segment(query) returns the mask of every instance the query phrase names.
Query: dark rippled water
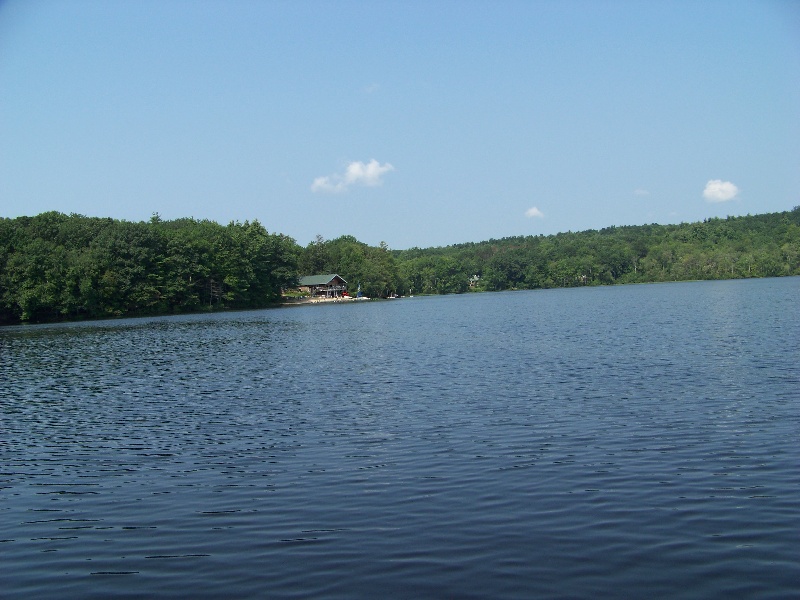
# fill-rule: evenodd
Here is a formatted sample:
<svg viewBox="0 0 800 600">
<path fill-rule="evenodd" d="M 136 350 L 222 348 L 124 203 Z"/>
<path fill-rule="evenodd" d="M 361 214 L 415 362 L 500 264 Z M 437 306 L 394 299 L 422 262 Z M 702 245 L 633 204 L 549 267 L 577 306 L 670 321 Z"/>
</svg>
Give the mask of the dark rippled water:
<svg viewBox="0 0 800 600">
<path fill-rule="evenodd" d="M 12 597 L 399 597 L 520 598 L 541 597 L 786 598 L 800 595 L 800 277 L 452 296 L 221 314 L 0 329 L 0 525 L 0 594 Z"/>
</svg>

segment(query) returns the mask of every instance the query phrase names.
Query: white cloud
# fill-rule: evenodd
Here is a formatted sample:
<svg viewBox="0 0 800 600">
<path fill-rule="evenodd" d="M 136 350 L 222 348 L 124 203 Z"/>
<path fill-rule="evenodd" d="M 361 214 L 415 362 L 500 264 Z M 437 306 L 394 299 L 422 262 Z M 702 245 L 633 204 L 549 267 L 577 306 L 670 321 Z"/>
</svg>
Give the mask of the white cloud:
<svg viewBox="0 0 800 600">
<path fill-rule="evenodd" d="M 634 195 L 639 196 L 641 197 L 650 195 L 650 193 L 647 189 L 638 188 L 633 191 Z"/>
<path fill-rule="evenodd" d="M 718 180 L 709 180 L 707 183 L 703 193 L 704 198 L 710 202 L 723 202 L 731 200 L 740 193 L 736 185 L 728 181 Z"/>
<path fill-rule="evenodd" d="M 536 207 L 531 207 L 525 212 L 525 216 L 529 218 L 542 218 L 544 217 L 544 213 Z"/>
<path fill-rule="evenodd" d="M 331 177 L 326 176 L 315 178 L 311 186 L 311 192 L 322 192 L 335 193 L 344 191 L 346 188 L 342 181 L 333 182 Z"/>
<path fill-rule="evenodd" d="M 395 169 L 389 162 L 381 165 L 373 158 L 368 164 L 358 161 L 353 162 L 348 165 L 345 176 L 345 180 L 349 185 L 354 184 L 361 184 L 367 186 L 377 186 L 383 183 L 381 177 L 384 174 Z"/>
<path fill-rule="evenodd" d="M 387 163 L 381 165 L 377 160 L 373 159 L 366 163 L 355 161 L 350 163 L 343 174 L 337 174 L 315 178 L 311 186 L 312 192 L 342 193 L 348 190 L 351 186 L 356 185 L 371 187 L 382 185 L 383 181 L 382 177 L 386 173 L 394 170 L 393 164 Z"/>
</svg>

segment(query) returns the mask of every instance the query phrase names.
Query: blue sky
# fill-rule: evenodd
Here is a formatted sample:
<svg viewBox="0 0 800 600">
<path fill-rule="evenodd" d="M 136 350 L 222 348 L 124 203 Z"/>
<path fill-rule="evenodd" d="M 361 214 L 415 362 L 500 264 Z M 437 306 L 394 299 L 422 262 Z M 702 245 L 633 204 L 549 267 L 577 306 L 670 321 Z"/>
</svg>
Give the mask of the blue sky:
<svg viewBox="0 0 800 600">
<path fill-rule="evenodd" d="M 158 1 L 8 0 L 0 2 L 0 217 L 32 215 L 49 210 L 140 221 L 157 212 L 167 219 L 192 216 L 224 223 L 257 219 L 270 231 L 288 234 L 304 245 L 321 233 L 327 240 L 346 234 L 373 245 L 385 240 L 391 248 L 426 247 L 512 236 L 649 223 L 668 223 L 787 210 L 800 203 L 800 3 L 789 1 L 387 1 Z"/>
</svg>

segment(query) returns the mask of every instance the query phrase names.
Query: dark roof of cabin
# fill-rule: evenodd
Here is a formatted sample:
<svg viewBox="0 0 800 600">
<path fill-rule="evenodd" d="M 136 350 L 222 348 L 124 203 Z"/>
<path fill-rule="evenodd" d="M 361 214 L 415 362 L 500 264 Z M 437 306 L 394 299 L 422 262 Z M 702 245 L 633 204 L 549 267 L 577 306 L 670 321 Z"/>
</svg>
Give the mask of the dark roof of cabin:
<svg viewBox="0 0 800 600">
<path fill-rule="evenodd" d="M 335 278 L 339 278 L 342 282 L 347 283 L 342 277 L 335 274 L 327 274 L 323 275 L 304 276 L 299 279 L 299 286 L 307 286 L 326 285 L 331 283 Z"/>
</svg>

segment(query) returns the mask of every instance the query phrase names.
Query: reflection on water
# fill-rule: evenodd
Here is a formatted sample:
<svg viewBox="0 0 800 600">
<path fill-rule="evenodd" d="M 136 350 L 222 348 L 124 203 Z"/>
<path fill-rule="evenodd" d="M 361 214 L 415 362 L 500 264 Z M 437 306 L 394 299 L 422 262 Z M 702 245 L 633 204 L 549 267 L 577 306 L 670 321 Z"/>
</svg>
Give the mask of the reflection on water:
<svg viewBox="0 0 800 600">
<path fill-rule="evenodd" d="M 363 304 L 0 329 L 0 379 L 3 383 L 0 460 L 0 586 L 12 596 L 58 597 L 383 596 L 526 597 L 796 595 L 800 573 L 797 561 L 799 436 L 800 278 L 691 283 L 421 298 Z"/>
</svg>

